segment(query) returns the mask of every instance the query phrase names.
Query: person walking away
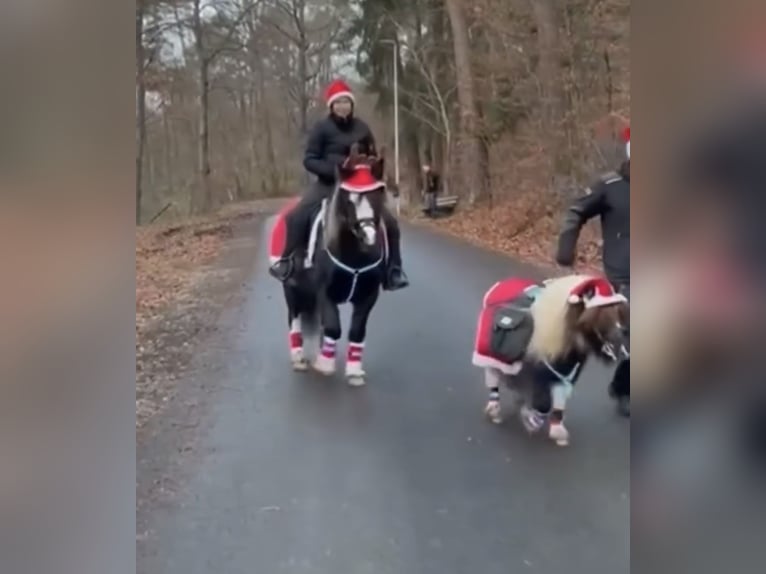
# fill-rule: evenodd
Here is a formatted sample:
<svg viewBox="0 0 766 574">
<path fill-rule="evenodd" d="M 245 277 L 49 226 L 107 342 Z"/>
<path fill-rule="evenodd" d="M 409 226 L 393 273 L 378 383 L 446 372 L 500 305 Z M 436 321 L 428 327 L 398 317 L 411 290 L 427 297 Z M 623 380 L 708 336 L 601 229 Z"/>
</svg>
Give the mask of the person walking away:
<svg viewBox="0 0 766 574">
<path fill-rule="evenodd" d="M 437 209 L 437 197 L 440 187 L 440 181 L 438 173 L 429 165 L 423 165 L 424 181 L 424 193 L 429 217 L 435 217 Z"/>
<path fill-rule="evenodd" d="M 618 292 L 630 299 L 630 127 L 623 131 L 622 136 L 625 146 L 626 157 L 617 170 L 603 175 L 579 197 L 574 200 L 567 210 L 559 238 L 556 259 L 557 263 L 567 268 L 574 265 L 576 248 L 581 230 L 585 223 L 594 217 L 600 217 L 603 237 L 602 259 L 606 276 Z M 616 400 L 618 413 L 626 417 L 630 417 L 630 361 L 627 359 L 619 363 L 609 387 L 610 395 Z"/>
<path fill-rule="evenodd" d="M 325 97 L 328 108 L 328 115 L 314 126 L 309 136 L 304 156 L 303 167 L 317 178 L 313 185 L 286 217 L 287 234 L 282 257 L 270 267 L 271 275 L 283 282 L 291 278 L 295 270 L 295 253 L 308 242 L 312 216 L 319 208 L 323 200 L 331 197 L 335 189 L 337 169 L 347 159 L 354 144 L 359 144 L 359 153 L 371 156 L 377 155 L 375 139 L 367 123 L 354 115 L 354 96 L 348 84 L 342 80 L 336 80 L 327 87 Z M 389 254 L 383 288 L 392 291 L 408 286 L 409 281 L 402 268 L 400 245 L 400 229 L 397 221 L 387 208 L 383 213 L 389 248 Z"/>
</svg>

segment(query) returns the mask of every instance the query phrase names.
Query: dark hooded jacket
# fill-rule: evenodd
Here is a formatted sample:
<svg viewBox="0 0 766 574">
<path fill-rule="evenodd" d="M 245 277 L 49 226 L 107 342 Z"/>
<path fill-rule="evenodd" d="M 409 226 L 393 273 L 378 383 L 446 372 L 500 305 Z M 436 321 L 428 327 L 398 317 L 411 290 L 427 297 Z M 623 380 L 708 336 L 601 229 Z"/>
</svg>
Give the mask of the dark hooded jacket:
<svg viewBox="0 0 766 574">
<path fill-rule="evenodd" d="M 326 185 L 334 185 L 336 176 L 336 169 L 348 156 L 353 144 L 358 143 L 360 153 L 373 156 L 376 152 L 375 140 L 370 128 L 363 120 L 352 116 L 344 120 L 331 114 L 315 125 L 309 136 L 304 157 L 303 165 L 307 171 L 317 176 L 320 182 Z"/>
<path fill-rule="evenodd" d="M 583 225 L 593 217 L 600 216 L 603 239 L 603 264 L 606 275 L 613 284 L 624 284 L 630 282 L 630 177 L 629 168 L 626 164 L 619 173 L 613 171 L 603 176 L 572 203 L 566 213 L 558 244 L 556 259 L 560 265 L 571 266 L 574 262 L 578 238 Z"/>
</svg>

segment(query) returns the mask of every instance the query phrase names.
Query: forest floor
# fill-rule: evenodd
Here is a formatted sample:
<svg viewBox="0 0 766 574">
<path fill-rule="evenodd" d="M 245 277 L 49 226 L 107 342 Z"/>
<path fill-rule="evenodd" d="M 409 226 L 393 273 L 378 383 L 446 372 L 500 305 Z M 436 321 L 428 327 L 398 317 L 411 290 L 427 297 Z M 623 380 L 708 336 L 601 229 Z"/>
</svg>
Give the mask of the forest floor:
<svg viewBox="0 0 766 574">
<path fill-rule="evenodd" d="M 556 268 L 554 259 L 563 210 L 540 208 L 538 197 L 528 197 L 498 204 L 469 207 L 459 206 L 452 216 L 431 219 L 420 213 L 420 204 L 405 215 L 411 221 L 459 237 L 474 244 L 524 260 L 544 268 Z M 599 271 L 601 267 L 601 248 L 600 227 L 597 221 L 591 221 L 583 228 L 578 245 L 576 267 L 577 271 Z"/>
<path fill-rule="evenodd" d="M 156 224 L 139 228 L 136 233 L 136 429 L 141 430 L 150 418 L 162 410 L 174 395 L 176 381 L 181 380 L 199 346 L 214 329 L 217 317 L 236 294 L 255 261 L 253 251 L 257 246 L 248 244 L 242 248 L 242 242 L 255 243 L 259 237 L 251 230 L 264 216 L 277 210 L 280 200 L 266 200 L 232 205 L 213 215 L 166 224 Z"/>
</svg>

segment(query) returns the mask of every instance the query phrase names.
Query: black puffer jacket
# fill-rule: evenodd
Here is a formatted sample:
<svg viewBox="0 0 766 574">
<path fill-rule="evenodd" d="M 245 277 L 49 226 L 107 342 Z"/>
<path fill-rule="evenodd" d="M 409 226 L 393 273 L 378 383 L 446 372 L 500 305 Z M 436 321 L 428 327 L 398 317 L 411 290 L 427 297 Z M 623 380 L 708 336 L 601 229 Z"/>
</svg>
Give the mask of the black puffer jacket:
<svg viewBox="0 0 766 574">
<path fill-rule="evenodd" d="M 303 162 L 306 170 L 317 176 L 320 181 L 327 185 L 335 184 L 336 168 L 348 157 L 352 145 L 358 142 L 362 154 L 372 155 L 376 153 L 375 141 L 369 126 L 362 120 L 351 116 L 345 121 L 331 114 L 317 123 L 309 136 Z"/>
<path fill-rule="evenodd" d="M 556 259 L 559 264 L 570 267 L 574 262 L 577 243 L 582 226 L 590 219 L 600 215 L 603 238 L 603 263 L 605 272 L 609 280 L 617 284 L 630 283 L 630 180 L 629 169 L 623 169 L 620 174 L 613 172 L 602 177 L 581 196 L 572 203 L 566 214 L 559 240 Z"/>
</svg>

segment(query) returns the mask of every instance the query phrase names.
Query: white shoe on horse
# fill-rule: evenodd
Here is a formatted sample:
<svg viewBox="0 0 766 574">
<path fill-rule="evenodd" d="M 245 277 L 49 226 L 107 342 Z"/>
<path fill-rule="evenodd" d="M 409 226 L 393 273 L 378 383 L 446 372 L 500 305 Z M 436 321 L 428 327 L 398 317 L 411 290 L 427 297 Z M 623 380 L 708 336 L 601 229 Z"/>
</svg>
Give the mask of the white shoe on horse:
<svg viewBox="0 0 766 574">
<path fill-rule="evenodd" d="M 357 361 L 351 361 L 346 364 L 345 376 L 346 374 L 347 381 L 350 386 L 358 387 L 366 385 L 366 372 L 363 370 L 361 362 Z"/>
<path fill-rule="evenodd" d="M 551 422 L 549 426 L 549 438 L 553 440 L 558 446 L 567 446 L 569 442 L 570 435 L 563 423 L 555 423 Z"/>
<path fill-rule="evenodd" d="M 301 372 L 307 371 L 309 367 L 309 363 L 305 356 L 302 348 L 291 349 L 291 361 L 293 370 Z"/>
<path fill-rule="evenodd" d="M 336 361 L 335 357 L 328 357 L 320 353 L 316 358 L 313 364 L 313 368 L 318 372 L 326 376 L 332 376 L 336 371 Z"/>
<path fill-rule="evenodd" d="M 490 400 L 485 407 L 485 413 L 492 423 L 497 424 L 501 424 L 503 421 L 501 412 L 501 408 L 500 401 L 496 400 Z"/>
</svg>

